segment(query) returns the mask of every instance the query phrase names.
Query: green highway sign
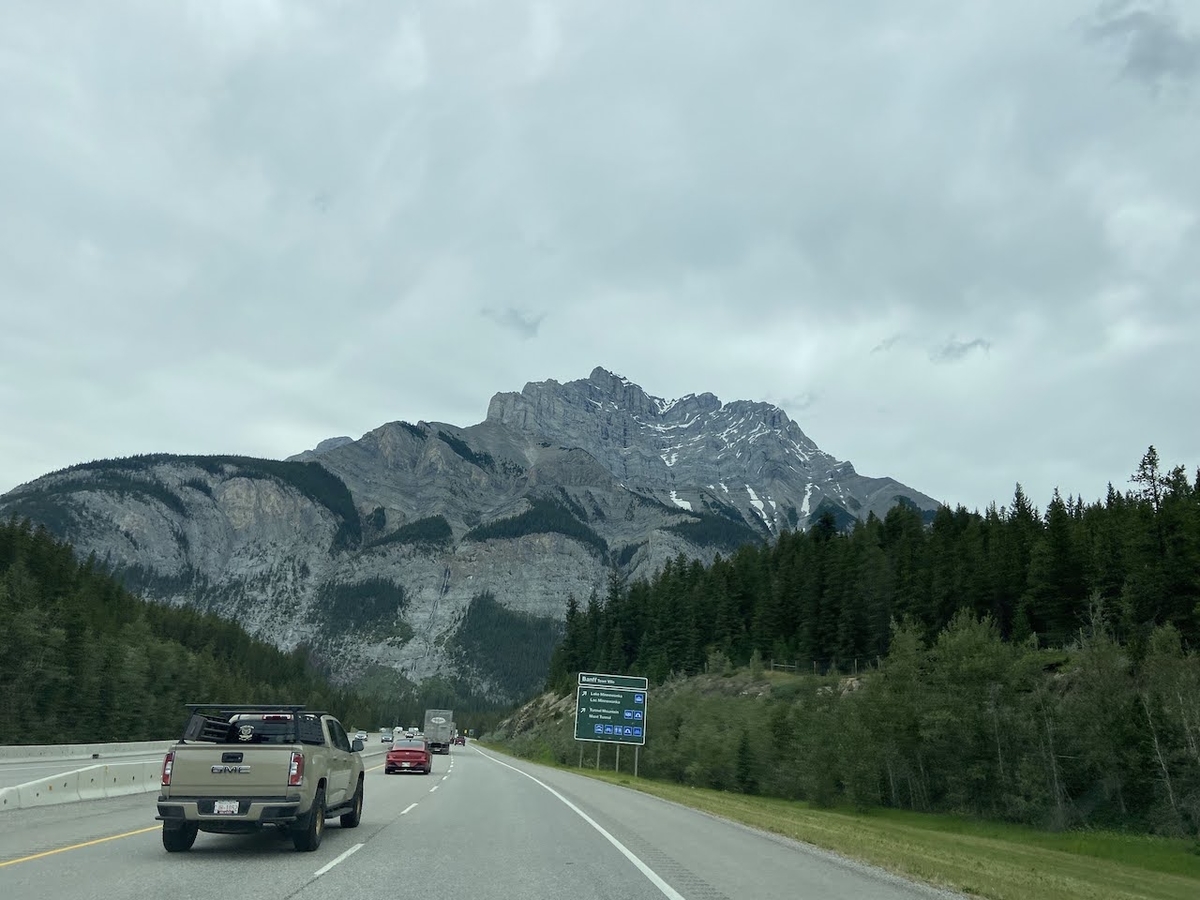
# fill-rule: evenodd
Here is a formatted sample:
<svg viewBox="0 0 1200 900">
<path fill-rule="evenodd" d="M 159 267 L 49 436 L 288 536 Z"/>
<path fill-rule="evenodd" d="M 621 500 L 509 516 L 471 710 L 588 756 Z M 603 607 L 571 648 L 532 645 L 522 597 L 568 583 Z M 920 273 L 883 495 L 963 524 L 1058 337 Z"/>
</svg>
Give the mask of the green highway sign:
<svg viewBox="0 0 1200 900">
<path fill-rule="evenodd" d="M 645 741 L 647 690 L 643 687 L 617 687 L 586 685 L 581 683 L 577 689 L 577 697 L 574 739 L 578 741 L 604 742 L 643 745 Z"/>
<path fill-rule="evenodd" d="M 610 687 L 619 688 L 640 689 L 644 692 L 648 687 L 648 679 L 644 677 L 579 672 L 577 683 L 581 686 Z"/>
</svg>

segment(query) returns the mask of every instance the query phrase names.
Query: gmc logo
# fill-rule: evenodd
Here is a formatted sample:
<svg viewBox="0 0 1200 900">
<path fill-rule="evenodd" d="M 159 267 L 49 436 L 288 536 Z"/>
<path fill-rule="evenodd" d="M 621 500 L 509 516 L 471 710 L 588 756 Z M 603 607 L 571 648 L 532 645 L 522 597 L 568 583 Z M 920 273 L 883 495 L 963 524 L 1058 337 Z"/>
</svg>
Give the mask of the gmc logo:
<svg viewBox="0 0 1200 900">
<path fill-rule="evenodd" d="M 241 765 L 215 765 L 211 767 L 211 773 L 215 775 L 226 774 L 249 774 L 251 770 L 251 766 Z"/>
</svg>

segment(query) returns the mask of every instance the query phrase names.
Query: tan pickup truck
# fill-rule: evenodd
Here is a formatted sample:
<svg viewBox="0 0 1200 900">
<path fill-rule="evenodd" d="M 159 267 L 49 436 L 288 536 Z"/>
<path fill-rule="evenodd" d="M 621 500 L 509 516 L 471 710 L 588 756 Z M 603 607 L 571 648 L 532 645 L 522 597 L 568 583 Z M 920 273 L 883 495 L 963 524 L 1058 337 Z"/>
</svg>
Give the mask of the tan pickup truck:
<svg viewBox="0 0 1200 900">
<path fill-rule="evenodd" d="M 340 816 L 341 827 L 352 828 L 359 824 L 363 802 L 364 765 L 360 753 L 364 743 L 350 740 L 336 717 L 295 704 L 271 705 L 187 704 L 190 714 L 182 739 L 165 755 L 156 819 L 163 821 L 162 841 L 168 853 L 189 850 L 199 831 L 226 834 L 249 833 L 271 825 L 289 832 L 296 850 L 313 851 L 320 845 L 326 817 Z"/>
</svg>

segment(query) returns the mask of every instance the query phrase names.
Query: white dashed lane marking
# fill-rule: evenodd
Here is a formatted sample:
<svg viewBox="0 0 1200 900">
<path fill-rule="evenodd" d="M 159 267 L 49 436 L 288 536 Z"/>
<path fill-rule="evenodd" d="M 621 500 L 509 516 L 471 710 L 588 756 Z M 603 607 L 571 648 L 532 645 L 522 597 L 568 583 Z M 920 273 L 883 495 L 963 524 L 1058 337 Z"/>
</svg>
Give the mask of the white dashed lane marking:
<svg viewBox="0 0 1200 900">
<path fill-rule="evenodd" d="M 325 874 L 337 865 L 346 859 L 362 847 L 363 843 L 359 843 L 352 846 L 327 864 L 314 873 L 314 877 L 319 877 Z"/>
</svg>

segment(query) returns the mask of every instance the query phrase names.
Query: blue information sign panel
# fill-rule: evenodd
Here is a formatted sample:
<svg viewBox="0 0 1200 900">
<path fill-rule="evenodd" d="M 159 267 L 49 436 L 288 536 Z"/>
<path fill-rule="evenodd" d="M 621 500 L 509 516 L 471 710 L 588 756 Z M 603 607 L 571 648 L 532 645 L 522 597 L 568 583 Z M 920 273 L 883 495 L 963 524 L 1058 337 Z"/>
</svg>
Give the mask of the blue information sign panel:
<svg viewBox="0 0 1200 900">
<path fill-rule="evenodd" d="M 644 745 L 645 741 L 645 724 L 648 695 L 646 680 L 629 676 L 594 675 L 590 673 L 581 673 L 577 693 L 574 740 Z M 585 683 L 584 674 L 597 680 Z"/>
</svg>

